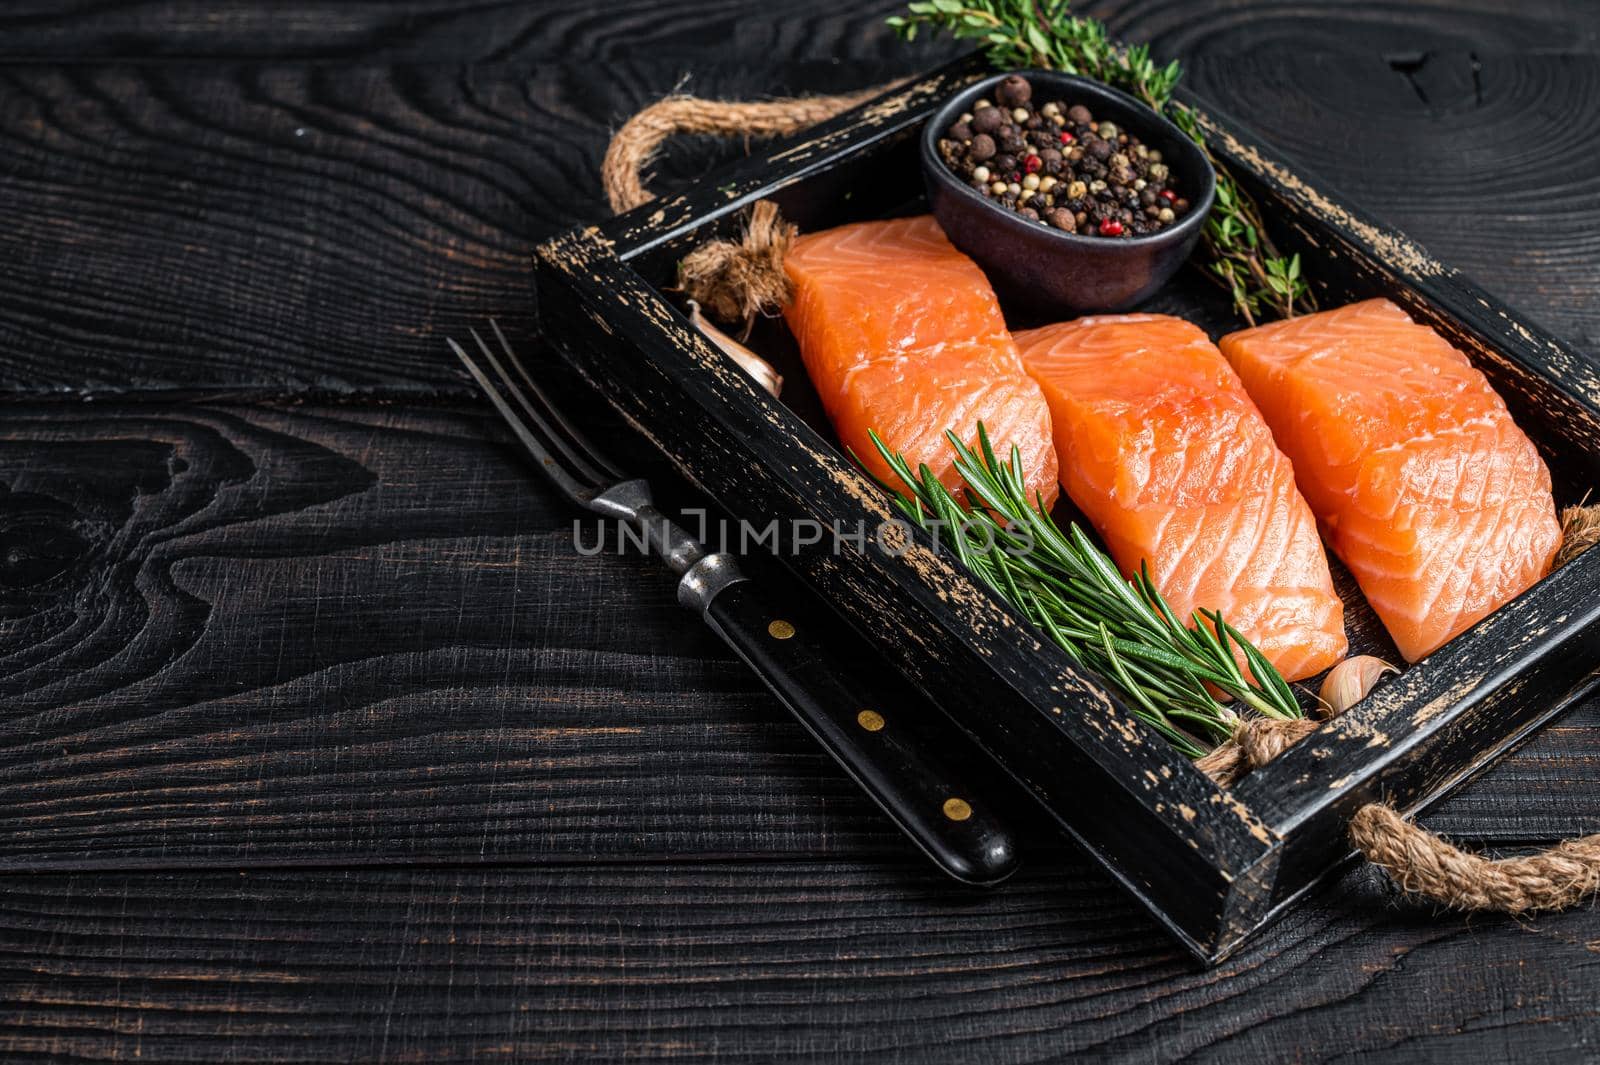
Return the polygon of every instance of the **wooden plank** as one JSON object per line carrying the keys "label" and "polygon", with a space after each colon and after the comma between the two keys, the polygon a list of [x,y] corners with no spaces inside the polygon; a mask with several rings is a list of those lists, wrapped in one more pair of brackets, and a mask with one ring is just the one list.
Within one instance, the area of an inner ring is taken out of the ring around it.
{"label": "wooden plank", "polygon": [[1365,876],[1350,875],[1220,969],[1196,972],[1112,886],[1074,863],[1034,868],[990,895],[964,896],[922,870],[828,862],[802,865],[729,863],[566,868],[15,877],[0,879],[0,1054],[9,1062],[67,1059],[196,1063],[688,1059],[728,1062],[1108,1062],[1447,1062],[1474,1059],[1553,1063],[1581,1060],[1600,1019],[1600,916],[1590,909],[1531,921],[1451,917],[1393,905]]}
{"label": "wooden plank", "polygon": [[[0,68],[0,142],[6,149],[5,191],[10,223],[0,235],[0,390],[237,390],[470,394],[465,373],[439,357],[440,336],[486,318],[525,312],[529,295],[528,255],[537,238],[608,212],[595,175],[612,128],[675,83],[676,67],[648,63],[591,83],[585,66],[323,68],[319,66],[13,66]],[[771,72],[772,87],[855,88],[847,71],[818,74],[814,63]],[[750,69],[726,66],[701,72],[707,91],[742,91]],[[697,163],[667,156],[665,180],[703,171],[707,158],[703,145]]]}
{"label": "wooden plank", "polygon": [[[620,580],[604,585],[650,618],[625,654],[578,615],[568,665],[542,669],[557,652],[501,651],[508,687],[493,718],[466,695],[438,702],[484,734],[531,706],[595,709],[619,692],[683,725],[681,752],[658,731],[583,782],[596,803],[566,819],[531,818],[530,860],[585,860],[674,823],[685,856],[728,846],[758,860],[606,880],[582,870],[270,874],[196,876],[11,877],[0,886],[0,1046],[6,1059],[295,1060],[464,1059],[515,1050],[612,1060],[628,1050],[765,1062],[775,1057],[1038,1061],[1073,1054],[1114,1059],[1456,1061],[1490,1047],[1525,1061],[1575,1061],[1592,1039],[1595,930],[1585,912],[1521,925],[1394,908],[1363,880],[1338,886],[1350,909],[1302,908],[1211,978],[1188,972],[1150,924],[1076,863],[1029,873],[1026,896],[999,911],[965,906],[880,835],[862,842],[861,805],[788,724],[751,725],[766,704],[737,670],[694,642],[671,604]],[[1186,0],[1091,5],[1194,56],[1191,79],[1255,121],[1343,190],[1574,343],[1600,347],[1590,300],[1596,279],[1582,105],[1565,104],[1595,82],[1587,62],[1548,54],[1594,50],[1588,3],[1348,5],[1259,0],[1198,11]],[[459,390],[459,379],[429,379],[437,337],[341,328],[342,313],[385,331],[410,311],[320,265],[324,244],[291,269],[244,254],[291,239],[263,227],[275,201],[242,176],[258,156],[186,146],[181,135],[108,160],[135,135],[92,114],[109,100],[136,118],[163,92],[194,108],[237,71],[195,66],[143,92],[110,97],[86,65],[14,123],[31,68],[0,68],[1,185],[10,209],[42,174],[52,193],[8,221],[66,220],[0,246],[0,329],[33,315],[0,345],[5,387],[143,386]],[[391,5],[294,6],[308,15],[226,36],[227,6],[62,4],[7,4],[0,38],[14,59],[230,55],[338,59],[341,29],[360,17],[381,26],[368,43],[396,62],[442,56],[478,12],[529,18],[528,56],[576,44],[589,54],[543,68],[559,90],[515,139],[489,139],[526,176],[535,233],[546,187],[583,198],[607,128],[631,108],[591,120],[586,108],[603,94],[642,104],[729,53],[700,86],[740,96],[781,87],[846,89],[896,73],[897,47],[870,32],[874,10],[814,39],[807,13],[718,5],[726,33],[640,33],[638,20],[586,23],[605,38],[537,37],[540,4]],[[553,535],[537,503],[515,502],[517,528],[460,542],[448,531],[408,538],[412,520],[447,530],[477,511],[434,512],[396,478],[378,479],[397,508],[359,519],[373,565],[338,583],[346,559],[310,557],[327,518],[261,516],[260,556],[270,524],[301,531],[275,558],[215,556],[239,565],[240,612],[263,627],[237,645],[262,662],[330,606],[402,575],[431,589],[425,621],[401,634],[423,645],[466,607],[465,626],[494,641],[525,634],[474,614],[466,594],[492,578],[455,571],[497,539],[501,574],[525,551],[541,568],[484,601],[555,611],[579,583],[608,578],[523,542]],[[1430,826],[1531,841],[1595,830],[1600,707],[1591,702],[1430,815]],[[1359,57],[1359,109],[1340,64],[1354,28],[1384,39],[1360,47],[1535,49],[1484,86],[1499,137],[1473,138],[1473,116],[1407,109],[1408,79]],[[231,254],[186,271],[172,226],[127,209],[72,226],[76,167],[91,193],[146,174],[176,152],[199,184],[173,174],[152,183],[158,195],[236,211],[237,226],[176,228]],[[434,329],[454,329],[513,290],[496,272],[435,261],[485,238],[444,235],[444,243],[379,256],[457,289],[429,306]],[[314,746],[336,707],[366,705],[349,675],[326,671],[290,679],[321,702],[255,737],[259,753],[279,734]],[[374,809],[354,828],[348,811],[314,811],[359,861],[421,845]],[[340,106],[352,163],[378,151],[384,109]],[[220,724],[269,720],[283,705],[265,688],[209,711]],[[770,58],[814,41],[876,58],[790,68]],[[1565,118],[1574,158],[1518,135],[1548,107]],[[0,602],[12,603],[19,541],[0,493]],[[94,330],[48,333],[103,289],[122,294]],[[436,732],[409,704],[412,678],[374,673],[426,747]],[[317,225],[370,206],[385,186],[354,183],[352,193],[312,214]],[[665,187],[692,177],[713,153],[687,144],[664,160]],[[117,273],[94,273],[91,245],[144,242]],[[717,898],[713,931],[653,903]],[[340,616],[375,629],[410,607],[399,597]],[[76,148],[29,169],[49,123],[77,119],[58,140]],[[243,800],[218,808],[247,834],[270,831]],[[547,170],[526,147],[559,144],[575,121],[583,131]],[[435,89],[493,71],[414,73]],[[86,495],[114,500],[132,457]],[[139,710],[109,691],[94,711],[109,717]],[[704,786],[712,797],[685,814],[669,802]],[[385,419],[396,412],[322,407],[310,413]],[[715,746],[730,730],[734,740],[720,767],[699,758]],[[764,855],[838,859],[764,869]],[[1553,151],[1536,173],[1514,163],[1534,149]],[[493,32],[477,39],[484,53],[519,45]],[[332,283],[341,299],[319,302],[297,292]],[[11,653],[12,617],[0,615],[0,657]],[[350,755],[335,746],[305,754],[331,765]],[[160,767],[169,749],[146,744],[137,756]],[[165,303],[173,286],[191,286],[192,304]],[[461,795],[454,780],[435,796],[440,809]],[[195,857],[169,833],[172,861]],[[240,527],[206,534],[245,543]],[[173,48],[174,12],[188,36]],[[607,824],[588,838],[577,820]]]}
{"label": "wooden plank", "polygon": [[[553,144],[523,144],[529,115],[541,107],[518,78],[475,85],[391,71],[346,71],[27,66],[1,72],[0,134],[7,146],[7,201],[11,208],[0,272],[0,345],[7,353],[0,385],[12,389],[226,388],[247,386],[342,391],[377,382],[415,391],[465,379],[439,356],[439,331],[525,307],[526,255],[533,218],[554,192],[578,211],[594,210],[552,177],[573,160]],[[537,153],[549,161],[529,174],[520,164]]]}
{"label": "wooden plank", "polygon": [[1422,821],[1431,829],[1457,838],[1505,843],[1549,841],[1600,832],[1600,700],[1591,698],[1564,718],[1541,731],[1522,748],[1498,762],[1492,769],[1429,810]]}
{"label": "wooden plank", "polygon": [[[0,129],[9,224],[0,233],[0,387],[7,390],[248,389],[466,394],[465,377],[437,358],[438,334],[526,306],[528,250],[540,236],[606,214],[595,177],[608,136],[623,118],[680,83],[682,60],[634,57],[606,63],[607,78],[592,78],[590,61],[413,66],[16,64],[0,67]],[[1497,51],[1478,56],[1483,106],[1423,101],[1378,52],[1267,47],[1239,21],[1242,57],[1206,38],[1189,82],[1248,120],[1313,174],[1411,235],[1568,340],[1596,351],[1600,342],[1587,297],[1600,283],[1596,231],[1600,178],[1586,162],[1600,152],[1600,56]],[[878,83],[917,67],[915,54],[895,52],[889,62],[695,63],[692,88],[710,95],[840,90]],[[672,189],[743,148],[694,141],[673,147],[659,167],[659,188]],[[1471,57],[1458,47],[1427,61],[1460,81]]]}
{"label": "wooden plank", "polygon": [[[10,405],[0,436],[0,538],[7,609],[0,621],[0,864],[7,868],[338,862],[559,860],[628,855],[654,859],[721,854],[903,858],[909,849],[718,642],[683,618],[664,573],[640,555],[584,557],[574,549],[571,512],[530,478],[492,420],[478,410],[96,404],[92,420],[61,404]],[[1600,703],[1594,702],[1437,813],[1430,823],[1477,839],[1546,839],[1591,829],[1599,776]],[[1032,809],[1021,805],[1034,851],[1063,845]]]}
{"label": "wooden plank", "polygon": [[[0,626],[0,865],[7,868],[428,860],[482,861],[711,854],[904,854],[909,848],[720,643],[678,609],[671,575],[636,549],[624,557],[579,553],[572,510],[534,479],[491,415],[477,410],[98,404],[91,419],[62,404],[12,405],[0,427],[0,574],[9,592]],[[585,551],[598,545],[596,522],[583,522]],[[778,596],[799,603],[805,594],[785,581]],[[759,579],[786,581],[769,562]]]}
{"label": "wooden plank", "polygon": [[1074,8],[1097,13],[1115,33],[1127,39],[1151,42],[1158,55],[1234,57],[1274,52],[1308,61],[1324,54],[1428,48],[1447,42],[1480,44],[1486,52],[1528,49],[1546,53],[1592,51],[1600,46],[1600,31],[1585,0],[1535,0],[1512,8],[1496,0],[1432,0],[1354,5],[1338,0],[1309,4],[1292,0],[1209,0],[1200,18],[1195,6],[1182,0],[1097,0]]}
{"label": "wooden plank", "polygon": [[714,61],[728,52],[821,63],[852,60],[883,61],[888,35],[882,20],[899,3],[826,0],[776,6],[753,0],[727,0],[711,5],[686,1],[613,4],[602,14],[584,0],[542,0],[537,4],[459,0],[416,0],[354,5],[333,0],[298,0],[288,12],[246,0],[228,0],[202,5],[164,0],[114,8],[92,3],[25,0],[0,13],[0,55],[15,59],[215,59],[311,61],[329,63],[544,61],[577,57],[612,60],[640,56],[669,56],[680,62]]}
{"label": "wooden plank", "polygon": [[[166,0],[112,6],[85,0],[17,0],[0,13],[1,56],[16,59],[278,59],[329,62],[480,61],[507,58],[549,60],[576,55],[610,60],[638,55],[669,56],[685,64],[714,60],[730,52],[823,62],[881,61],[890,47],[881,20],[904,4],[899,0],[819,0],[774,6],[754,0],[727,0],[713,5],[687,0],[614,5],[602,19],[583,0],[545,0],[538,4],[460,0],[412,0],[354,5],[333,0],[299,0],[287,11],[246,0],[218,0],[202,5]],[[1271,46],[1288,38],[1298,50],[1308,43],[1358,43],[1365,36],[1386,42],[1439,38],[1443,31],[1507,46],[1546,49],[1593,47],[1600,38],[1584,0],[1528,0],[1512,9],[1496,0],[1421,0],[1401,5],[1308,4],[1294,0],[1208,0],[1203,18],[1184,0],[1081,0],[1073,10],[1105,19],[1116,32],[1132,40],[1153,39],[1166,55],[1233,49],[1238,38]],[[926,46],[916,51],[923,67],[942,57]]]}
{"label": "wooden plank", "polygon": [[1600,138],[1600,109],[1584,104],[1547,110],[1540,98],[1600,98],[1600,63],[1593,54],[1507,53],[1495,38],[1473,37],[1464,30],[1439,42],[1372,41],[1365,47],[1341,33],[1337,49],[1305,56],[1295,45],[1252,35],[1242,24],[1236,31],[1244,54],[1204,55],[1190,63],[1186,84],[1216,106],[1238,117],[1312,182],[1416,239],[1434,255],[1559,335],[1594,354],[1600,351],[1600,335],[1582,286],[1593,286],[1600,245],[1596,231],[1553,221],[1600,203],[1600,174],[1569,166],[1568,148]]}

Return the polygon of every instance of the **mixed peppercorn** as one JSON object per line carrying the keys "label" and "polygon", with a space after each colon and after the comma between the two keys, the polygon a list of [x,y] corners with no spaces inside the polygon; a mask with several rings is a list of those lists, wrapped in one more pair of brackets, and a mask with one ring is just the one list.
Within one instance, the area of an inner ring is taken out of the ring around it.
{"label": "mixed peppercorn", "polygon": [[1176,182],[1161,154],[1110,121],[1098,121],[1088,107],[1053,100],[1035,108],[1031,83],[1013,74],[997,84],[993,99],[980,99],[948,129],[938,143],[941,157],[956,175],[996,203],[1026,218],[1068,233],[1114,238],[1152,234],[1174,224],[1191,206],[1174,188]]}

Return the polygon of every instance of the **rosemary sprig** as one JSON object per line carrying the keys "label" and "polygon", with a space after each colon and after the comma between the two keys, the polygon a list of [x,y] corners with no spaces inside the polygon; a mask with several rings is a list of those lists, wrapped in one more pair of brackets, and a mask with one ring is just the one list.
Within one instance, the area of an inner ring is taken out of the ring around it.
{"label": "rosemary sprig", "polygon": [[976,452],[952,432],[946,435],[973,506],[965,509],[924,463],[916,472],[873,433],[873,443],[904,488],[891,487],[901,512],[950,550],[983,582],[1014,605],[1078,662],[1115,681],[1127,694],[1134,712],[1192,758],[1231,734],[1237,713],[1213,693],[1222,692],[1238,705],[1273,718],[1303,717],[1292,691],[1273,666],[1216,611],[1197,611],[1191,628],[1180,621],[1153,584],[1146,568],[1129,581],[1075,523],[1062,530],[1037,498],[1030,501],[1023,479],[1020,448],[1013,446],[1009,463],[998,460],[982,423]]}
{"label": "rosemary sprig", "polygon": [[886,21],[907,41],[925,27],[984,44],[991,63],[1001,68],[1036,67],[1083,75],[1123,89],[1169,117],[1209,155],[1217,174],[1217,194],[1203,237],[1210,259],[1206,272],[1229,292],[1237,310],[1252,325],[1268,314],[1289,318],[1316,305],[1301,271],[1299,256],[1282,257],[1266,232],[1260,208],[1210,150],[1193,110],[1170,99],[1182,72],[1177,60],[1160,66],[1144,44],[1125,46],[1113,41],[1100,21],[1070,14],[1068,0],[919,0]]}
{"label": "rosemary sprig", "polygon": [[909,3],[906,12],[886,20],[906,41],[913,40],[922,26],[943,30],[958,38],[984,43],[991,62],[998,67],[1036,67],[1078,74],[1126,89],[1157,110],[1164,109],[1181,74],[1177,61],[1159,67],[1151,57],[1147,45],[1122,46],[1113,42],[1100,21],[1070,15],[1068,0],[930,0]]}

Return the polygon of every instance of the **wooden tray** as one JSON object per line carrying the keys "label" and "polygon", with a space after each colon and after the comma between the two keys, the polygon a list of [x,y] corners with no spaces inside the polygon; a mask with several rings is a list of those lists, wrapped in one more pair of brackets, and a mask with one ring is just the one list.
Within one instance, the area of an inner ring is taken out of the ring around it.
{"label": "wooden tray", "polygon": [[[1201,960],[1219,960],[1348,856],[1344,824],[1358,806],[1378,798],[1415,811],[1557,715],[1585,687],[1600,653],[1600,550],[1581,556],[1232,789],[1220,789],[1131,714],[1101,679],[1076,667],[1017,613],[919,535],[902,556],[867,544],[818,545],[783,558],[883,655],[928,694]],[[974,57],[943,69],[813,129],[803,140],[778,143],[675,196],[547,242],[535,254],[542,320],[553,344],[672,464],[735,517],[758,523],[810,519],[843,529],[872,528],[892,514],[883,493],[839,451],[781,323],[768,324],[751,342],[787,376],[782,403],[761,392],[693,330],[667,294],[680,257],[705,239],[733,234],[743,207],[770,197],[804,230],[922,209],[914,139],[921,124],[947,95],[989,71]],[[1447,337],[1484,371],[1551,465],[1559,505],[1575,502],[1600,481],[1600,380],[1564,345],[1525,322],[1399,233],[1374,223],[1275,156],[1233,119],[1190,96],[1214,149],[1261,202],[1281,247],[1300,252],[1322,306],[1384,294]],[[1191,318],[1214,336],[1241,326],[1221,292],[1188,268],[1146,307]],[[1346,573],[1334,566],[1347,606],[1352,648],[1400,660]]]}

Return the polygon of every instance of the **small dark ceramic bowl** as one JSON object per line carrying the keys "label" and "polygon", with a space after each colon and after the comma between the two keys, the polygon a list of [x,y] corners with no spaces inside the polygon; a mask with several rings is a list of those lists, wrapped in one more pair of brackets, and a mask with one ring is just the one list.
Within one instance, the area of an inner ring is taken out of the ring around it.
{"label": "small dark ceramic bowl", "polygon": [[[1046,70],[1024,70],[991,76],[956,94],[926,123],[921,139],[922,166],[931,210],[953,244],[980,264],[1001,296],[1040,312],[1059,316],[1125,309],[1151,296],[1185,262],[1200,236],[1215,195],[1215,174],[1206,156],[1177,126],[1132,97],[1090,79]],[[946,130],[981,97],[986,97],[1010,73],[1019,73],[1032,84],[1035,104],[1056,100],[1089,107],[1097,121],[1109,119],[1153,149],[1159,150],[1177,180],[1176,191],[1192,204],[1190,211],[1166,229],[1144,236],[1116,238],[1071,234],[1031,221],[995,203],[957,177],[938,156],[937,143]]]}

